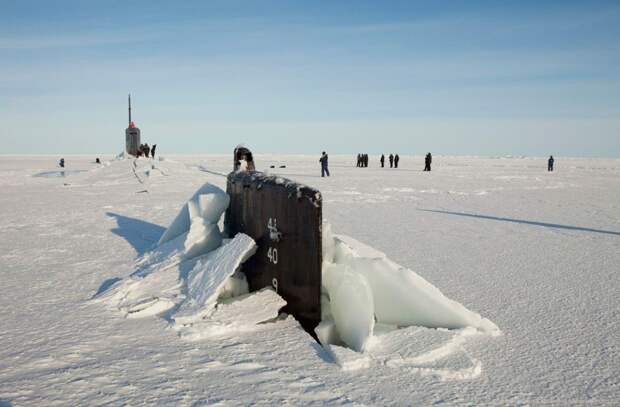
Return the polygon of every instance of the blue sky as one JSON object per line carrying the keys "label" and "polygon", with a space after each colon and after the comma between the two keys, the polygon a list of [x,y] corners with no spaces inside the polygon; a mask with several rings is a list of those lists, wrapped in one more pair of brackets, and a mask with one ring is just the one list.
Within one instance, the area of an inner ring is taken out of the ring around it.
{"label": "blue sky", "polygon": [[167,153],[226,153],[242,141],[259,153],[315,153],[326,150],[332,153],[376,153],[396,151],[405,154],[526,155],[620,156],[620,2],[571,2],[448,1],[442,2],[390,1],[168,1],[0,1],[0,153],[117,153],[123,150],[127,93],[132,92],[134,118],[145,140]]}

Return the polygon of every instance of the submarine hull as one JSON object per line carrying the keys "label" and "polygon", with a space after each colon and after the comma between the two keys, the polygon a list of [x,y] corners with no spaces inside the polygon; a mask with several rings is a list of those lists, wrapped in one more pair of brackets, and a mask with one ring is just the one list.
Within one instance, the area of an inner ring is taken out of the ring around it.
{"label": "submarine hull", "polygon": [[258,247],[256,253],[241,266],[248,280],[251,292],[268,286],[272,287],[287,301],[287,305],[283,311],[293,315],[307,331],[312,333],[314,328],[321,320],[321,276],[322,254],[321,228],[322,222],[322,197],[318,190],[281,178],[254,171],[231,172],[227,179],[227,191],[231,200],[225,216],[225,230],[230,237],[238,233],[245,233],[255,240]]}

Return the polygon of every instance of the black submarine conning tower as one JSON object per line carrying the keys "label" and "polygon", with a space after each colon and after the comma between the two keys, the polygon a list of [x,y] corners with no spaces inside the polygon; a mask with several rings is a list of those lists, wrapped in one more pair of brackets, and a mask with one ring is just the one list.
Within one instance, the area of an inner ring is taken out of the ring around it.
{"label": "black submarine conning tower", "polygon": [[131,113],[131,96],[132,95],[128,94],[128,127],[125,132],[126,138],[126,145],[125,149],[126,153],[135,156],[137,156],[140,143],[140,129],[136,127],[132,120]]}
{"label": "black submarine conning tower", "polygon": [[293,315],[310,335],[315,336],[314,329],[321,319],[322,243],[322,196],[318,190],[281,177],[256,171],[252,154],[247,147],[241,145],[234,149],[233,171],[227,176],[227,192],[230,197],[230,203],[225,215],[224,227],[227,234],[231,237],[238,233],[245,233],[254,239],[257,245],[257,252],[241,265],[241,271],[246,275],[251,292],[270,286],[288,303],[282,311]]}

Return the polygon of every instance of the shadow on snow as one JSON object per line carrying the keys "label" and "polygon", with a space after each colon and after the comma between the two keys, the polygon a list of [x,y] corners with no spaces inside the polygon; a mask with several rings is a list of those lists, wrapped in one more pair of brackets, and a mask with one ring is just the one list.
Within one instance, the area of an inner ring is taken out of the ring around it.
{"label": "shadow on snow", "polygon": [[438,213],[475,218],[499,221],[517,223],[550,228],[590,232],[620,236],[620,232],[597,229],[582,227],[549,223],[516,219],[509,218],[467,213],[439,210],[421,209],[417,209],[422,211]]}
{"label": "shadow on snow", "polygon": [[165,228],[161,226],[141,220],[120,215],[115,213],[107,212],[106,215],[115,218],[118,226],[110,231],[115,234],[125,239],[136,251],[138,255],[142,255],[156,243],[164,232]]}
{"label": "shadow on snow", "polygon": [[[97,291],[91,298],[92,299],[93,299],[105,292],[112,286],[117,282],[122,280],[122,278],[118,277],[112,277],[114,278],[109,278],[104,281],[100,286]],[[0,407],[2,407],[1,404]]]}

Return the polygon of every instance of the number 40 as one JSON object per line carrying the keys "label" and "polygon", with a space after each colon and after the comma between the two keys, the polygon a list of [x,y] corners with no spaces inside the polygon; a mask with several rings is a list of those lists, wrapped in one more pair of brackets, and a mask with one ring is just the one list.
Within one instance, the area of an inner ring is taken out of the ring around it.
{"label": "number 40", "polygon": [[267,256],[270,262],[274,264],[277,264],[278,262],[278,252],[276,248],[269,247],[267,254]]}

